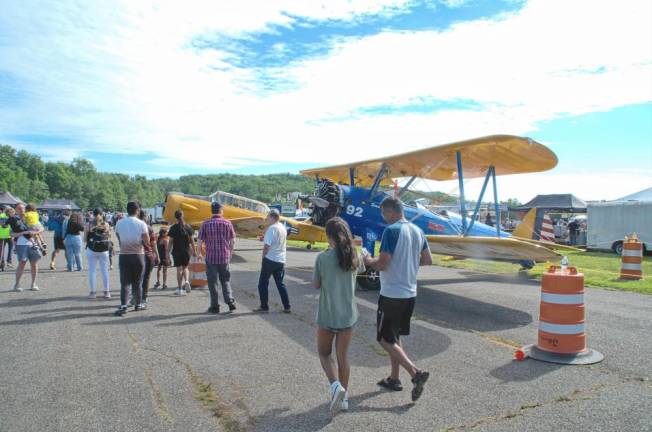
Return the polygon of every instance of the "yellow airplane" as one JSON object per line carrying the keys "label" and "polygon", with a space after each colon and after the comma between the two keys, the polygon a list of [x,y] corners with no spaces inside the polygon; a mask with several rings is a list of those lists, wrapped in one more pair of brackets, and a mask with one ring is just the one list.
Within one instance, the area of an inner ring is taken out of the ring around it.
{"label": "yellow airplane", "polygon": [[[175,223],[174,212],[179,209],[183,211],[186,222],[191,225],[194,229],[198,229],[203,221],[208,220],[211,216],[211,203],[218,200],[223,206],[223,214],[225,218],[231,221],[238,236],[248,238],[254,238],[262,236],[265,230],[265,218],[270,209],[267,205],[259,201],[225,192],[218,191],[208,196],[202,196],[171,192],[166,195],[163,217],[170,223]],[[288,239],[308,242],[308,249],[316,242],[327,242],[324,227],[313,225],[310,221],[306,222],[297,221],[290,218],[281,217],[280,221],[285,225],[288,232]]]}

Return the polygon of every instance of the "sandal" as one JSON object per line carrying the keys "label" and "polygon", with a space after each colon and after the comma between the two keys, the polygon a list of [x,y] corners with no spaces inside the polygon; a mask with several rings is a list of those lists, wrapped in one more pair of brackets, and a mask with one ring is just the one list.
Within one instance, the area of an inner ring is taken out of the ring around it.
{"label": "sandal", "polygon": [[377,383],[378,386],[394,391],[399,391],[403,390],[403,388],[400,380],[395,380],[390,377],[388,377],[381,380]]}

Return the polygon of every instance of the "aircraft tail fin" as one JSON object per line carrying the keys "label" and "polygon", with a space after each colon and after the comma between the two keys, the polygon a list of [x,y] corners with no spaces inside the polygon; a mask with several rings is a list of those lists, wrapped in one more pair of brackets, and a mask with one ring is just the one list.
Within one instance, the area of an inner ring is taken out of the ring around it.
{"label": "aircraft tail fin", "polygon": [[554,228],[550,218],[543,209],[532,208],[526,215],[516,229],[512,232],[512,236],[524,239],[539,240],[554,242]]}

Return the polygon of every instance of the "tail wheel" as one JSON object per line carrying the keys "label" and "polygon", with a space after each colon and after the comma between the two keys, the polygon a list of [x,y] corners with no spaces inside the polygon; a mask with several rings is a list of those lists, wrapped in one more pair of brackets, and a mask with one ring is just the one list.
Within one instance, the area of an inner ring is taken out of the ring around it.
{"label": "tail wheel", "polygon": [[380,281],[380,275],[378,271],[370,268],[366,270],[363,274],[359,275],[357,280],[362,290],[369,291],[379,291],[381,286]]}

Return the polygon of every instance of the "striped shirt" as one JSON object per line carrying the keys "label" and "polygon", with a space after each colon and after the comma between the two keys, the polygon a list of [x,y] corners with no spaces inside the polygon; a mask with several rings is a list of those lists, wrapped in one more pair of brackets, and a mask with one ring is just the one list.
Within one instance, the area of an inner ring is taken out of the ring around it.
{"label": "striped shirt", "polygon": [[206,263],[211,264],[225,264],[229,263],[231,256],[230,243],[235,237],[235,232],[231,222],[225,219],[220,215],[213,215],[210,219],[202,223],[199,232],[199,239],[206,244]]}

